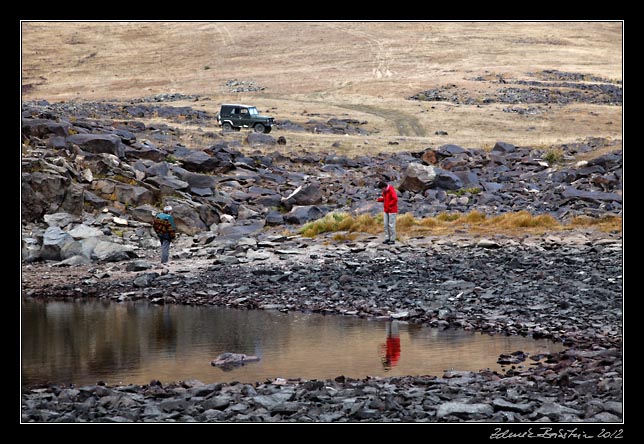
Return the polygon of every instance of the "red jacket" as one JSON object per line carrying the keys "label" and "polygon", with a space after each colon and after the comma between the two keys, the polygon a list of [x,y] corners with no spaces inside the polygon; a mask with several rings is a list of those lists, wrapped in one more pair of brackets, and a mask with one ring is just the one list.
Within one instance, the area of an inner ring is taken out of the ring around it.
{"label": "red jacket", "polygon": [[379,202],[384,202],[384,213],[398,213],[398,199],[397,194],[394,187],[389,184],[384,190],[382,196],[376,200]]}
{"label": "red jacket", "polygon": [[387,337],[386,342],[386,360],[392,367],[396,365],[400,358],[401,352],[400,337]]}

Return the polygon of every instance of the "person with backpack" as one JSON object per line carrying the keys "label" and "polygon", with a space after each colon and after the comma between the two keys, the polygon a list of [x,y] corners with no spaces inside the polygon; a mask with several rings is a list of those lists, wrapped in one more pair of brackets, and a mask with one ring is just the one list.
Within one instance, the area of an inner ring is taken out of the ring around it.
{"label": "person with backpack", "polygon": [[168,205],[163,208],[163,212],[157,214],[154,219],[153,228],[161,243],[161,263],[164,264],[168,262],[169,258],[170,245],[176,236],[176,227],[174,218],[172,214],[173,210],[171,206]]}
{"label": "person with backpack", "polygon": [[384,181],[380,181],[377,186],[382,192],[382,196],[376,199],[379,202],[383,202],[384,210],[384,225],[385,237],[384,244],[394,244],[396,239],[396,218],[398,211],[398,197],[394,187],[390,184]]}

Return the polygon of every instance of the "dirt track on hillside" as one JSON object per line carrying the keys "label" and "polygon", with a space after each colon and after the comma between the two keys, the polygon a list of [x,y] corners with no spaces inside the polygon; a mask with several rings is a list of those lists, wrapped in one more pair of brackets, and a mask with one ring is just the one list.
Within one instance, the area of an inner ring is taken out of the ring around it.
{"label": "dirt track on hillside", "polygon": [[[543,70],[557,70],[612,82],[622,82],[622,28],[619,22],[562,23],[472,22],[44,22],[28,22],[22,24],[22,74],[23,100],[125,100],[169,93],[195,94],[210,99],[197,105],[205,111],[216,113],[220,103],[246,101],[272,112],[278,120],[301,121],[303,113],[336,115],[349,108],[357,118],[366,120],[379,131],[369,139],[369,151],[379,150],[402,137],[417,138],[399,146],[402,151],[413,146],[451,143],[474,147],[488,147],[500,139],[519,145],[546,145],[597,137],[621,140],[621,106],[583,104],[550,106],[537,116],[503,111],[504,105],[421,103],[408,98],[424,90],[439,88],[456,88],[474,97],[494,95],[500,78],[511,81],[536,79]],[[255,92],[233,93],[224,86],[230,80],[253,81],[263,88]],[[334,142],[296,133],[292,139],[307,149],[318,149]],[[357,146],[365,138],[346,139],[347,145]]]}

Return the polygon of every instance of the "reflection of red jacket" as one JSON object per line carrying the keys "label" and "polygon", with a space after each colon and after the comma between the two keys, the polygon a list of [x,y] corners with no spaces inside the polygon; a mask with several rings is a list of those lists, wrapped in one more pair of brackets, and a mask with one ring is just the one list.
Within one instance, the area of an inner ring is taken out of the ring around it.
{"label": "reflection of red jacket", "polygon": [[401,350],[400,343],[400,337],[387,337],[386,342],[386,358],[387,362],[389,362],[391,366],[395,366],[398,362],[400,357]]}
{"label": "reflection of red jacket", "polygon": [[389,184],[384,190],[382,196],[376,200],[379,202],[384,202],[384,213],[398,213],[398,199],[397,194],[394,187]]}

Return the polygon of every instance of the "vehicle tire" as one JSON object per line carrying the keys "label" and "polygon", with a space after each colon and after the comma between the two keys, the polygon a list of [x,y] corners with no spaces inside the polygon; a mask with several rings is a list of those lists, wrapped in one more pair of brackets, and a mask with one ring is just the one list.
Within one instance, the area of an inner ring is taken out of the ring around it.
{"label": "vehicle tire", "polygon": [[259,123],[257,123],[254,127],[254,131],[257,133],[265,133],[265,127],[263,124]]}
{"label": "vehicle tire", "polygon": [[263,132],[266,134],[270,133],[272,129],[272,127],[265,127]]}
{"label": "vehicle tire", "polygon": [[222,125],[223,132],[224,131],[232,131],[233,129],[232,125],[228,122],[224,122]]}

